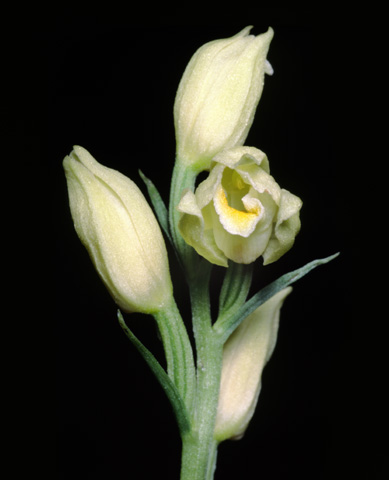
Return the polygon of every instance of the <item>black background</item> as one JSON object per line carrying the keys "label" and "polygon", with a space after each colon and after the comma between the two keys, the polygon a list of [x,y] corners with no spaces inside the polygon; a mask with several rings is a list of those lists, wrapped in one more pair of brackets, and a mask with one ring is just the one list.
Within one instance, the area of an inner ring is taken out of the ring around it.
{"label": "black background", "polygon": [[[380,398],[379,373],[373,374],[369,366],[380,361],[369,330],[360,318],[354,291],[362,250],[354,231],[355,203],[350,198],[352,155],[348,122],[356,92],[349,76],[354,60],[349,54],[355,34],[340,21],[319,10],[315,13],[293,9],[254,10],[241,21],[231,15],[212,21],[192,21],[189,13],[181,17],[164,14],[154,21],[135,21],[133,17],[62,12],[39,32],[45,67],[45,92],[47,103],[43,138],[37,136],[31,124],[26,146],[32,150],[38,146],[46,161],[50,181],[55,303],[52,318],[56,325],[55,344],[56,380],[55,415],[57,479],[179,479],[180,440],[171,409],[155,379],[116,323],[116,308],[93,269],[87,253],[76,236],[70,216],[62,160],[75,144],[84,146],[100,163],[119,170],[134,180],[146,194],[137,169],[153,180],[164,199],[168,200],[169,182],[175,155],[175,144],[172,112],[176,88],[189,59],[199,46],[213,39],[231,36],[248,25],[254,25],[252,33],[260,34],[272,26],[275,32],[268,56],[275,74],[266,77],[264,91],[246,144],[260,148],[269,156],[271,172],[279,184],[302,198],[302,229],[292,250],[276,263],[263,268],[258,261],[254,284],[254,290],[311,260],[340,251],[341,255],[331,263],[320,267],[298,282],[283,308],[277,348],[264,372],[262,390],[255,415],[242,441],[221,444],[215,479],[258,478],[263,480],[292,479],[384,478],[384,449],[377,436],[383,402]],[[125,318],[144,343],[160,357],[161,349],[151,317],[134,314]],[[188,319],[187,293],[179,271],[170,255],[177,302]],[[216,292],[221,271],[216,267],[213,285]]]}

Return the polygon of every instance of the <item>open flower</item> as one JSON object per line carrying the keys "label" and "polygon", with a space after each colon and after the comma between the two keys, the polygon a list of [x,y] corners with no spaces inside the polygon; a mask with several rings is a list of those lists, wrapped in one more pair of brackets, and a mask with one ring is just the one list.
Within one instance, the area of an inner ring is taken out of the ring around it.
{"label": "open flower", "polygon": [[292,287],[287,287],[276,294],[258,308],[242,322],[229,338],[223,349],[223,358],[219,400],[215,430],[215,438],[220,441],[230,438],[239,439],[244,433],[254,413],[261,387],[261,378],[263,369],[273,353],[276,343],[279,323],[280,311],[285,299],[292,291]]}
{"label": "open flower", "polygon": [[213,165],[207,179],[200,183],[195,192],[188,190],[183,193],[178,209],[182,214],[179,224],[179,229],[185,241],[210,262],[222,266],[228,266],[228,258],[237,263],[249,264],[262,255],[265,265],[274,262],[290,249],[300,228],[299,211],[303,202],[297,197],[286,190],[281,189],[269,172],[269,165],[266,155],[261,151],[253,147],[237,147],[221,152],[213,158]]}
{"label": "open flower", "polygon": [[145,198],[134,182],[120,173],[100,164],[83,147],[75,146],[70,155],[65,157],[63,164],[67,178],[70,207],[76,231],[80,239],[87,249],[98,272],[108,290],[120,308],[127,312],[153,313],[159,311],[172,298],[172,287],[165,244],[157,221]]}
{"label": "open flower", "polygon": [[174,115],[177,146],[177,160],[197,171],[208,169],[214,155],[222,150],[243,144],[253,121],[255,110],[262,94],[265,73],[272,74],[273,70],[266,57],[274,33],[272,29],[258,36],[248,35],[252,27],[247,27],[231,38],[214,40],[200,47],[190,61],[184,73],[177,91],[174,108]]}

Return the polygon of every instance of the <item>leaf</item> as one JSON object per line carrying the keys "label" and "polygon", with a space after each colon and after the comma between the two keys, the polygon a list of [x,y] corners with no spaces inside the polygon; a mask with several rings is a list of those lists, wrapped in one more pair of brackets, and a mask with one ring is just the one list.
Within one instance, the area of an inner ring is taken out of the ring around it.
{"label": "leaf", "polygon": [[173,408],[177,421],[181,435],[183,435],[190,430],[191,427],[188,413],[184,403],[177,389],[174,384],[158,361],[154,356],[141,342],[132,332],[126,324],[120,310],[118,310],[118,320],[120,325],[124,332],[143,357],[158,380],[165,392]]}
{"label": "leaf", "polygon": [[170,232],[169,226],[168,211],[164,202],[153,182],[149,179],[139,170],[139,173],[146,186],[153,206],[157,217],[160,224],[170,242],[173,244],[172,239]]}
{"label": "leaf", "polygon": [[313,261],[298,269],[283,275],[279,278],[265,287],[247,301],[238,311],[226,312],[226,314],[219,317],[213,328],[226,340],[230,335],[239,325],[243,320],[261,305],[280,291],[300,279],[312,270],[318,266],[329,262],[338,256],[339,252],[323,259],[318,259]]}

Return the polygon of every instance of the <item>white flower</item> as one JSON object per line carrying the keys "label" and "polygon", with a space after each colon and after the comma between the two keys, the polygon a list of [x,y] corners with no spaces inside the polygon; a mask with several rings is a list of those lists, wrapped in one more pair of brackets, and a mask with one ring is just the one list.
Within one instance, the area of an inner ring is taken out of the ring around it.
{"label": "white flower", "polygon": [[251,147],[237,147],[220,153],[213,158],[213,165],[207,179],[200,183],[195,192],[188,190],[183,193],[178,209],[182,214],[179,224],[180,232],[187,243],[195,248],[197,252],[212,263],[223,266],[228,266],[228,259],[245,264],[254,262],[258,257],[263,256],[264,264],[274,262],[290,249],[300,228],[299,211],[302,205],[301,199],[286,190],[281,189],[269,172],[269,165],[266,155],[258,149]]}

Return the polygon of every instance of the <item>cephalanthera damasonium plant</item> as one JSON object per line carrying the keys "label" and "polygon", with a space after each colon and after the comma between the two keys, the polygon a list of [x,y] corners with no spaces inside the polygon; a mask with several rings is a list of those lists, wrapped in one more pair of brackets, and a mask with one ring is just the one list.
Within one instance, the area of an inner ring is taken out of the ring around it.
{"label": "cephalanthera damasonium plant", "polygon": [[[270,163],[266,154],[257,148],[244,145],[264,86],[265,75],[274,73],[266,57],[273,35],[272,29],[258,36],[249,35],[251,27],[247,27],[235,36],[206,43],[194,54],[185,71],[178,88],[174,108],[177,154],[172,175],[169,209],[165,205],[153,183],[142,174],[154,211],[134,182],[120,173],[100,164],[82,146],[76,146],[63,163],[67,180],[70,208],[77,234],[87,250],[97,271],[119,309],[118,318],[122,329],[141,354],[163,387],[173,407],[182,439],[181,480],[210,480],[214,476],[218,443],[228,439],[242,437],[254,413],[261,387],[261,374],[275,347],[281,308],[285,299],[292,291],[291,285],[314,268],[333,259],[336,255],[313,261],[299,269],[284,275],[248,299],[253,269],[259,260],[265,265],[276,261],[292,247],[300,228],[301,199],[279,185],[270,173]],[[165,242],[161,228],[174,249],[189,287],[195,351],[194,356],[189,335],[175,302]],[[155,317],[162,338],[167,366],[166,371],[150,351],[135,336],[123,318],[122,312],[144,312]],[[213,264],[225,267],[225,275],[220,292],[218,317],[211,318],[209,280]],[[208,171],[208,176],[195,188],[197,175]]]}

